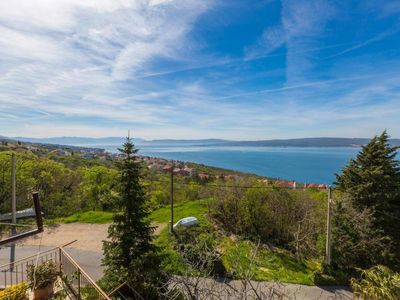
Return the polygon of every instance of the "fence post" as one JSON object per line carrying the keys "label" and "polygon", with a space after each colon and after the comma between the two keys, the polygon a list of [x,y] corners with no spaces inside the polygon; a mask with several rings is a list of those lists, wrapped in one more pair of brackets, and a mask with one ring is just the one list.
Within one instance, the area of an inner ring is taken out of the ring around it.
{"label": "fence post", "polygon": [[331,263],[331,208],[332,201],[331,196],[332,189],[331,191],[331,186],[329,186],[328,191],[328,200],[327,219],[327,223],[326,242],[326,264],[328,267]]}
{"label": "fence post", "polygon": [[174,223],[174,189],[173,185],[174,177],[174,166],[173,164],[171,168],[170,179],[170,201],[171,209],[170,232],[173,233],[174,231],[173,227]]}

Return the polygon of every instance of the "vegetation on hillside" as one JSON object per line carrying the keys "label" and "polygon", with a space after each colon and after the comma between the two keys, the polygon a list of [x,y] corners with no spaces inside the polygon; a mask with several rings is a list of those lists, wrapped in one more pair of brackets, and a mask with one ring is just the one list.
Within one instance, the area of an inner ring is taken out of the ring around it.
{"label": "vegetation on hillside", "polygon": [[[198,225],[188,229],[177,227],[173,235],[169,231],[170,211],[169,174],[149,169],[137,161],[136,151],[130,143],[126,144],[123,157],[112,162],[87,161],[76,157],[59,157],[54,154],[19,152],[17,156],[17,185],[18,209],[31,206],[30,193],[34,190],[39,190],[46,218],[55,222],[114,223],[110,230],[111,244],[106,244],[105,262],[108,267],[106,282],[115,284],[135,278],[136,290],[154,295],[156,283],[147,275],[149,264],[158,271],[163,270],[163,275],[157,273],[154,277],[162,281],[172,275],[181,275],[180,280],[187,278],[221,277],[234,279],[279,281],[306,284],[349,284],[351,276],[355,278],[352,282],[360,295],[369,295],[362,290],[367,284],[366,273],[358,271],[380,265],[389,266],[398,272],[400,255],[399,235],[400,203],[400,170],[395,149],[389,146],[386,131],[361,149],[360,154],[343,169],[343,173],[337,176],[337,187],[333,191],[332,218],[332,264],[324,266],[327,204],[327,194],[326,190],[279,188],[267,183],[255,175],[239,173],[232,177],[216,176],[201,181],[197,173],[202,172],[215,175],[223,174],[224,170],[198,165],[191,176],[174,176],[175,221],[188,216],[195,216],[199,221]],[[2,151],[0,155],[0,212],[10,212],[10,151]],[[151,222],[155,225],[160,225],[160,233],[155,238],[151,231]],[[395,273],[386,272],[391,281]],[[385,283],[381,282],[373,283],[375,287]],[[141,273],[131,273],[134,269]],[[189,282],[179,282],[185,286]]]}
{"label": "vegetation on hillside", "polygon": [[337,189],[343,193],[342,201],[336,204],[337,208],[334,214],[334,239],[333,243],[336,254],[333,267],[342,270],[349,270],[357,268],[369,268],[377,264],[390,265],[399,271],[400,266],[400,163],[396,158],[396,149],[390,146],[388,134],[384,131],[381,135],[373,138],[348,165],[343,168],[343,173],[337,176]]}

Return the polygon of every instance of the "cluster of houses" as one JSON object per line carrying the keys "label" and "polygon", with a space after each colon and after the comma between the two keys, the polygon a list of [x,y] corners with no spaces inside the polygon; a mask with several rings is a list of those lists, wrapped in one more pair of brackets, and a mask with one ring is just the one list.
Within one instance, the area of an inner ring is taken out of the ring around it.
{"label": "cluster of houses", "polygon": [[321,189],[327,189],[328,187],[329,186],[325,184],[309,183],[300,184],[295,181],[281,180],[275,180],[273,181],[265,179],[263,182],[268,185],[268,184],[272,184],[275,186],[285,188],[291,188],[295,189],[297,188],[301,188],[308,189],[306,188]]}
{"label": "cluster of houses", "polygon": [[[141,160],[146,163],[149,170],[159,171],[165,173],[171,173],[171,169],[175,175],[187,176],[191,176],[196,177],[201,181],[207,181],[216,179],[231,180],[235,180],[240,179],[240,176],[236,174],[232,174],[212,175],[204,173],[198,173],[194,170],[186,165],[182,162],[166,160],[161,158],[151,157],[140,157]],[[284,188],[291,188],[296,189],[303,188],[326,189],[329,187],[325,184],[310,183],[300,184],[295,181],[281,180],[271,180],[265,179],[261,181],[267,185],[271,185]]]}
{"label": "cluster of houses", "polygon": [[172,161],[160,158],[152,157],[141,157],[141,160],[146,163],[149,170],[160,171],[164,173],[171,173],[171,169],[175,175],[188,176],[198,177],[197,178],[202,181],[206,181],[216,179],[222,179],[226,180],[235,179],[240,179],[240,175],[232,174],[212,175],[200,172],[201,173],[197,172],[183,163],[178,161]]}
{"label": "cluster of houses", "polygon": [[86,159],[98,159],[112,161],[115,155],[107,152],[103,149],[97,148],[83,147],[75,146],[71,146],[52,144],[39,144],[8,140],[1,140],[1,143],[5,151],[6,150],[10,149],[14,151],[26,151],[34,153],[42,152],[46,152],[50,154],[54,154],[62,157],[77,156]]}

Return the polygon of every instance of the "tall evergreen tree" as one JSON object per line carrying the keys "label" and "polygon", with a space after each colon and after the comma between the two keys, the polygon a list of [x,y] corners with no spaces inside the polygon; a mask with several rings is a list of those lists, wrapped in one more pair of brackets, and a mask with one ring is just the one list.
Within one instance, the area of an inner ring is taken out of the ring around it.
{"label": "tall evergreen tree", "polygon": [[[124,157],[117,165],[119,172],[120,196],[117,202],[118,213],[114,215],[113,222],[108,231],[108,241],[103,242],[104,257],[103,263],[106,267],[103,283],[109,287],[114,287],[119,284],[126,282],[130,288],[125,290],[133,289],[145,299],[157,298],[157,286],[163,283],[162,274],[160,268],[160,258],[156,247],[152,242],[154,229],[151,225],[148,219],[149,213],[146,208],[146,198],[140,182],[141,176],[141,168],[136,155],[138,151],[129,137],[120,151]],[[136,298],[133,291],[131,295],[124,295],[132,298]]]}
{"label": "tall evergreen tree", "polygon": [[375,136],[367,145],[362,147],[362,149],[355,159],[352,159],[348,165],[342,169],[343,173],[339,175],[336,174],[336,183],[338,188],[351,196],[356,205],[362,207],[388,210],[392,205],[400,205],[399,190],[400,192],[400,165],[398,160],[396,160],[396,148],[389,145],[388,141],[389,137],[385,130],[380,136]]}
{"label": "tall evergreen tree", "polygon": [[397,258],[397,262],[400,263],[400,164],[396,157],[397,152],[395,147],[389,146],[389,136],[385,130],[380,136],[375,136],[367,145],[362,147],[362,149],[355,159],[352,159],[347,166],[342,169],[342,174],[336,176],[336,182],[338,189],[350,196],[354,206],[360,210],[367,208],[374,212],[375,222],[375,226],[391,238]]}

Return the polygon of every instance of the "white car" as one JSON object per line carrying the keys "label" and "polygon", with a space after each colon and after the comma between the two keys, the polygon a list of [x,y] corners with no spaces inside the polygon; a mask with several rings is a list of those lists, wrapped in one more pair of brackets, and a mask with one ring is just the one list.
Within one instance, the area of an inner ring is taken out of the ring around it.
{"label": "white car", "polygon": [[181,226],[188,227],[198,224],[198,219],[195,217],[186,217],[181,219],[177,222],[174,224],[173,228],[175,228],[181,225]]}

